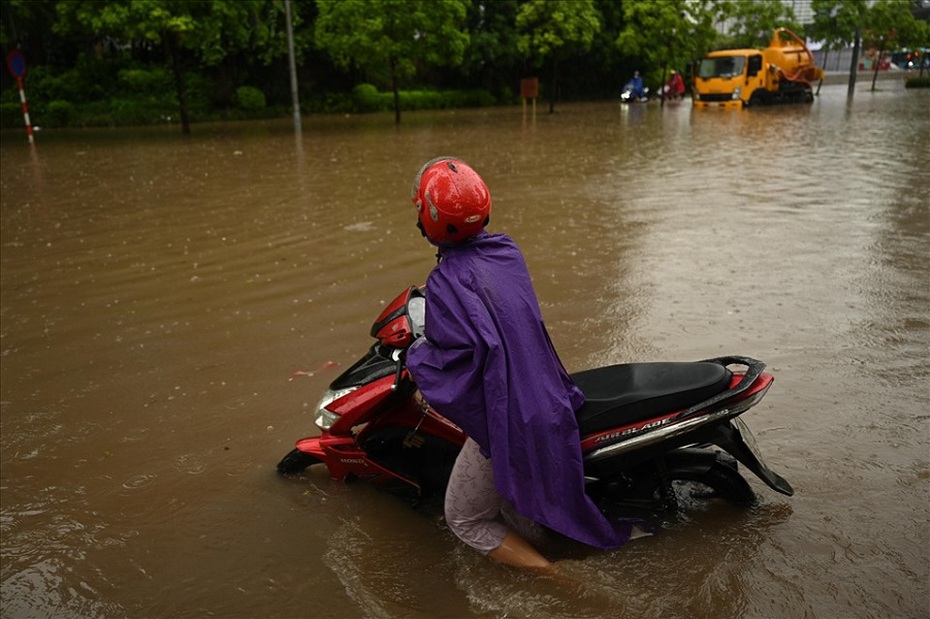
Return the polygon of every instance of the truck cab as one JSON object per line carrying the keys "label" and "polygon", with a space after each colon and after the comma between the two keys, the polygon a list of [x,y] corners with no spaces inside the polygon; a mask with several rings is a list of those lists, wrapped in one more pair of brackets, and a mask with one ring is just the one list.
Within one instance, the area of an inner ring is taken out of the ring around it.
{"label": "truck cab", "polygon": [[762,71],[763,55],[759,50],[747,49],[736,49],[713,52],[707,55],[700,63],[694,79],[693,97],[694,105],[699,108],[716,107],[728,109],[740,109],[748,105],[753,93],[760,89],[766,90],[765,77]]}

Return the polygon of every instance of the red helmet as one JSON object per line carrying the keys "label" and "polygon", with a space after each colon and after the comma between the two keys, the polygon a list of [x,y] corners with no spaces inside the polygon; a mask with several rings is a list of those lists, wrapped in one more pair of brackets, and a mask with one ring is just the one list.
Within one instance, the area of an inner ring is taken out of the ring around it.
{"label": "red helmet", "polygon": [[412,200],[418,212],[418,226],[427,238],[435,244],[457,244],[465,242],[480,233],[489,222],[491,207],[490,193],[483,179],[467,164],[458,159],[450,157],[440,157],[427,162],[416,175],[413,184]]}

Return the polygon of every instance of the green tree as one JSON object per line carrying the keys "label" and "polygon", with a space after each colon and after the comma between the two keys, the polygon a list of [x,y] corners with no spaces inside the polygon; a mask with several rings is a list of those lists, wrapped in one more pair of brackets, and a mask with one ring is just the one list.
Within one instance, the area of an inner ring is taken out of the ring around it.
{"label": "green tree", "polygon": [[[930,20],[917,19],[918,29],[915,38],[915,44],[911,47],[920,47],[925,49],[930,48]],[[926,68],[930,67],[926,54],[924,54],[919,58],[920,72],[920,77],[923,77]]]}
{"label": "green tree", "polygon": [[694,3],[689,0],[668,0],[661,2],[650,0],[626,0],[623,4],[625,24],[618,37],[616,43],[623,54],[637,57],[646,64],[645,73],[665,83],[669,67],[692,63],[710,50],[718,36],[715,25],[726,13],[727,3],[715,2]]}
{"label": "green tree", "polygon": [[563,73],[561,82],[563,94],[566,86],[580,88],[587,94],[602,97],[617,97],[618,77],[621,73],[624,59],[615,43],[624,22],[622,4],[613,0],[595,0],[595,6],[600,13],[601,27],[595,36],[589,52],[572,59],[572,70],[568,81]]}
{"label": "green tree", "polygon": [[399,80],[415,77],[419,65],[460,65],[470,37],[464,29],[469,0],[316,0],[319,12],[315,27],[316,42],[321,48],[328,52],[337,64],[346,68],[356,66],[370,75],[387,72],[389,76],[394,98],[395,122],[399,124],[401,120]]}
{"label": "green tree", "polygon": [[181,0],[114,0],[104,3],[91,0],[67,0],[56,3],[59,20],[56,27],[59,32],[82,31],[98,40],[108,39],[126,45],[141,43],[161,47],[173,74],[183,133],[190,134],[190,121],[184,75],[185,58],[190,57],[201,65],[214,66],[236,51],[250,50],[267,62],[287,52],[284,34],[278,25],[282,19],[283,5],[272,0],[242,0],[238,2],[207,0],[192,2]]}
{"label": "green tree", "polygon": [[31,64],[43,64],[49,61],[49,57],[68,55],[69,50],[65,47],[67,43],[64,39],[55,37],[51,31],[52,25],[55,21],[55,3],[48,1],[24,0],[1,0],[0,5],[0,44],[5,52],[17,47],[21,48]]}
{"label": "green tree", "polygon": [[727,16],[732,20],[727,47],[733,47],[760,48],[768,45],[776,28],[784,27],[802,36],[802,30],[791,6],[779,0],[731,0]]}
{"label": "green tree", "polygon": [[920,41],[922,28],[910,10],[911,4],[909,0],[877,0],[867,11],[865,22],[866,26],[865,34],[867,41],[875,46],[878,50],[873,69],[872,92],[876,89],[877,75],[884,53],[896,46],[906,46]]}
{"label": "green tree", "polygon": [[869,6],[865,0],[812,0],[811,7],[814,14],[813,32],[832,49],[838,49],[855,43],[857,32],[862,29]]}
{"label": "green tree", "polygon": [[853,45],[853,51],[849,72],[848,96],[852,96],[855,87],[858,63],[858,57],[862,31],[868,9],[868,5],[865,0],[812,0],[811,7],[814,13],[814,29],[824,40],[838,48],[848,45]]}
{"label": "green tree", "polygon": [[[872,3],[861,0],[812,0],[811,6],[814,13],[813,33],[824,42],[828,49],[834,49],[853,44],[853,54],[849,71],[848,96],[854,95],[857,74],[859,49],[864,33],[884,51],[892,43],[903,45],[914,43],[918,45],[926,43],[930,29],[926,22],[915,18],[915,3],[910,0],[878,0]],[[871,88],[875,88],[875,75]]]}
{"label": "green tree", "polygon": [[518,36],[515,23],[519,4],[518,0],[499,0],[489,1],[475,0],[470,5],[467,21],[467,29],[470,39],[470,43],[464,54],[461,71],[466,78],[475,81],[478,87],[505,95],[513,92],[515,74],[522,61],[522,56],[518,49]]}
{"label": "green tree", "polygon": [[814,15],[813,22],[806,26],[806,35],[812,40],[821,42],[825,55],[824,65],[826,63],[826,57],[832,51],[841,49],[846,45],[845,34],[840,32],[836,24],[835,7],[826,5],[825,0],[813,0],[811,5]]}
{"label": "green tree", "polygon": [[559,62],[588,51],[601,27],[601,16],[595,5],[593,0],[528,0],[519,7],[516,19],[517,29],[519,33],[518,46],[521,52],[531,57],[539,67],[549,61],[551,69],[551,79],[549,91],[550,113],[554,112],[554,101],[558,94],[558,70]]}

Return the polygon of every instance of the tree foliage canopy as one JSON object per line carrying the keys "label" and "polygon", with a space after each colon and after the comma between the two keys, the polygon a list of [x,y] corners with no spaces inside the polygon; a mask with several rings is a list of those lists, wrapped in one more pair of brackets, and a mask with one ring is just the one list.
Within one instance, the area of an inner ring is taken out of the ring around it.
{"label": "tree foliage canopy", "polygon": [[733,26],[730,31],[730,40],[727,44],[736,47],[758,48],[767,46],[776,28],[784,27],[798,34],[802,33],[802,28],[796,18],[793,8],[780,0],[731,0],[726,10],[728,16],[733,22]]}
{"label": "tree foliage canopy", "polygon": [[[349,0],[290,0],[300,89],[311,110],[332,111],[347,107],[360,80],[370,81],[369,91],[384,87],[391,89],[399,116],[399,86],[425,93],[431,88],[479,90],[503,103],[513,101],[521,78],[541,75],[542,93],[548,100],[614,96],[636,68],[656,87],[668,68],[685,69],[709,50],[725,47],[765,45],[774,27],[785,26],[832,49],[861,40],[885,48],[930,45],[929,15],[912,0],[811,0],[815,18],[804,33],[797,29],[789,5],[779,0]],[[7,52],[18,46],[29,62],[34,112],[40,116],[53,102],[59,111],[88,103],[121,100],[98,115],[112,118],[117,110],[129,109],[128,98],[145,95],[144,109],[125,118],[145,122],[170,115],[171,76],[183,117],[188,106],[195,117],[211,110],[224,110],[236,104],[235,92],[244,85],[262,91],[270,106],[287,106],[290,102],[284,0],[0,0],[0,41]],[[3,101],[14,104],[13,78],[2,73]]]}
{"label": "tree foliage canopy", "polygon": [[519,7],[516,17],[516,27],[519,34],[517,42],[519,50],[530,59],[530,64],[536,67],[541,67],[548,62],[551,69],[549,104],[549,111],[553,113],[555,97],[559,91],[558,78],[559,60],[588,52],[601,27],[600,14],[592,0],[527,0]]}
{"label": "tree foliage canopy", "polygon": [[465,0],[317,0],[319,12],[315,27],[317,45],[329,52],[337,63],[343,66],[355,65],[362,69],[378,71],[393,66],[399,77],[407,78],[416,75],[418,64],[441,65],[454,65],[461,62],[470,38],[464,27],[469,2]]}
{"label": "tree foliage canopy", "polygon": [[715,2],[696,3],[689,0],[667,0],[659,3],[648,0],[627,0],[623,3],[624,25],[615,42],[623,54],[638,58],[647,67],[651,67],[653,73],[666,67],[683,67],[706,53],[719,36],[714,25],[726,15],[727,3]]}
{"label": "tree foliage canopy", "polygon": [[319,12],[315,27],[317,45],[328,52],[338,64],[345,67],[356,66],[370,74],[389,73],[395,99],[395,117],[400,122],[399,93],[399,80],[414,77],[420,65],[456,65],[461,63],[469,41],[469,35],[464,29],[468,6],[467,0],[316,0]]}
{"label": "tree foliage canopy", "polygon": [[843,46],[853,44],[865,21],[865,17],[868,11],[868,5],[863,0],[812,0],[811,7],[814,13],[813,34],[825,43],[828,49],[836,49]]}
{"label": "tree foliage canopy", "polygon": [[528,0],[520,6],[516,16],[516,26],[519,33],[518,47],[521,52],[534,59],[540,64],[550,57],[563,57],[588,51],[601,27],[600,14],[592,0]]}
{"label": "tree foliage canopy", "polygon": [[216,65],[229,55],[242,51],[255,52],[266,64],[286,53],[286,39],[280,23],[283,19],[282,6],[272,0],[242,0],[235,2],[216,0],[189,2],[182,0],[128,0],[102,3],[94,0],[71,0],[55,4],[59,21],[53,26],[57,32],[64,33],[83,31],[89,36],[106,37],[123,42],[144,41],[160,45],[165,43],[167,39],[175,41],[179,47],[194,53],[197,58],[206,65]]}

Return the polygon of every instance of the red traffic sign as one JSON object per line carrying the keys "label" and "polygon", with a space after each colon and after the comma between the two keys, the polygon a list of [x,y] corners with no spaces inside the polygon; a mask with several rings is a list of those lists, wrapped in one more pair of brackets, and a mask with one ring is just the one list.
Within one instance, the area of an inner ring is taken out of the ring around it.
{"label": "red traffic sign", "polygon": [[16,79],[22,79],[27,74],[27,65],[24,55],[18,50],[14,49],[7,55],[7,65],[10,72]]}

